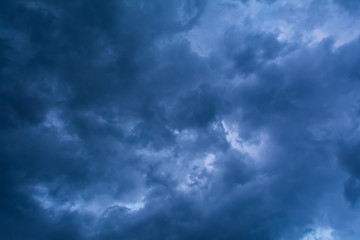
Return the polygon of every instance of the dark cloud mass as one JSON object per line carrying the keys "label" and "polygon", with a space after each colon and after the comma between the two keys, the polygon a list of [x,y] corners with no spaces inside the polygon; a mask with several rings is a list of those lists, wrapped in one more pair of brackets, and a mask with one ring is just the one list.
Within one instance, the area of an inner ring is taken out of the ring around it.
{"label": "dark cloud mass", "polygon": [[201,240],[355,240],[360,238],[360,71],[359,2],[355,1],[324,0],[320,1],[219,0],[215,1],[81,0],[70,1],[50,0],[1,0],[0,6],[0,240],[46,240],[50,239],[99,240],[121,239],[132,240]]}

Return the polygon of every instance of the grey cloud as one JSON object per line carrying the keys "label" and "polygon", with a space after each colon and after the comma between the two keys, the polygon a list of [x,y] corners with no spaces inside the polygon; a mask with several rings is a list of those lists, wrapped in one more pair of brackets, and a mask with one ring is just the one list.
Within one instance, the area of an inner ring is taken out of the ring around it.
{"label": "grey cloud", "polygon": [[[275,11],[299,7],[290,3],[284,6],[277,1],[261,1],[238,5],[232,2],[225,13],[219,4],[204,1],[71,1],[1,1],[0,82],[0,164],[1,194],[0,235],[2,239],[156,239],[300,239],[321,227],[329,227],[337,234],[347,236],[359,234],[351,225],[338,224],[342,217],[341,208],[356,214],[359,197],[358,116],[359,64],[359,38],[351,39],[339,47],[333,35],[309,41],[315,28],[321,29],[330,15],[315,16],[321,7],[303,12],[305,21],[312,21],[310,25],[299,18],[299,34],[305,39],[294,39],[283,24],[273,31],[269,23],[255,19],[260,15],[273,17]],[[205,20],[204,13],[219,20],[210,35],[215,46],[206,55],[198,50],[194,38]],[[237,9],[252,12],[244,23],[237,23]],[[352,215],[350,221],[355,225],[359,219]],[[334,202],[340,207],[332,211]]]}

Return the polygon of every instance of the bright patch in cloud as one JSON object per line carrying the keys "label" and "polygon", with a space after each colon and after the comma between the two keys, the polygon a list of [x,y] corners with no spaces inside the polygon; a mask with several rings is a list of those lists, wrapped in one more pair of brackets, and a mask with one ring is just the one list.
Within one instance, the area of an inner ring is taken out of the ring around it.
{"label": "bright patch in cloud", "polygon": [[308,233],[301,239],[304,240],[336,240],[333,238],[333,234],[334,230],[330,228],[325,227],[325,228],[320,227],[320,228],[315,229],[315,230]]}

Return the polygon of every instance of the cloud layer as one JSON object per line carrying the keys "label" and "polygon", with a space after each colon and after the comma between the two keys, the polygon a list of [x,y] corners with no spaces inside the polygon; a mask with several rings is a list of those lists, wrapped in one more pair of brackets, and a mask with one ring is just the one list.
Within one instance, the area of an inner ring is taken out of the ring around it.
{"label": "cloud layer", "polygon": [[342,240],[358,239],[360,188],[360,68],[359,1],[268,1],[264,0],[240,1],[230,0],[208,1],[187,0],[183,1],[105,1],[95,0],[59,1],[13,1],[0,1],[0,196],[0,239],[81,239],[86,240],[109,239],[189,239]]}

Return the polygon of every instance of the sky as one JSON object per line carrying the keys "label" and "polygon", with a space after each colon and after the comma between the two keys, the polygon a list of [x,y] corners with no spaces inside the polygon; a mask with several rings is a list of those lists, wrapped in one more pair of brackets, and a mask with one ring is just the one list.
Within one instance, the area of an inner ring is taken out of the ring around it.
{"label": "sky", "polygon": [[279,240],[358,240],[360,234],[360,0],[105,0],[0,0],[0,240]]}

